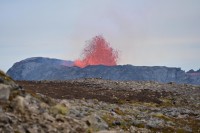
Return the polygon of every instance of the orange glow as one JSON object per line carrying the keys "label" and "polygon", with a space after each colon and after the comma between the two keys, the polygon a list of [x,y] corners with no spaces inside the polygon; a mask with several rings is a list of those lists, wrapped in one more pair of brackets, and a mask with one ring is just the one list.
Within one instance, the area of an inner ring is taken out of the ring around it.
{"label": "orange glow", "polygon": [[82,68],[87,66],[90,65],[101,65],[112,66],[117,65],[118,55],[118,51],[117,51],[110,47],[109,43],[101,36],[95,36],[84,49],[82,55],[83,56],[82,59],[79,59],[74,62],[74,66],[77,66]]}

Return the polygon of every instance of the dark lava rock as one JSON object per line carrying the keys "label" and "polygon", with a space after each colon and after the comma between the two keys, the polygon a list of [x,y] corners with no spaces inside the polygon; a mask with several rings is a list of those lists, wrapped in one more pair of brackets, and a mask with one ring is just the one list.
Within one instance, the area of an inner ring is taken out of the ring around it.
{"label": "dark lava rock", "polygon": [[94,66],[88,66],[84,68],[74,67],[72,61],[68,61],[38,57],[29,58],[16,63],[8,70],[7,74],[11,76],[14,80],[66,80],[70,79],[91,78],[99,78],[111,80],[128,81],[132,80],[137,81],[154,81],[166,83],[169,82],[183,83],[192,84],[200,84],[200,75],[187,73],[179,68],[172,67],[158,66],[149,67],[147,66],[135,66],[129,65],[107,66],[100,65]]}
{"label": "dark lava rock", "polygon": [[[53,133],[84,133],[89,132],[106,133],[149,132],[200,132],[200,86],[177,84],[167,84],[145,81],[119,81],[114,81],[99,79],[84,79],[64,81],[17,81],[18,85],[8,76],[4,73],[0,71],[0,76],[3,81],[0,85],[0,94],[2,98],[0,98],[0,133]],[[9,93],[5,93],[4,90],[9,90]],[[175,101],[176,105],[171,103]]]}

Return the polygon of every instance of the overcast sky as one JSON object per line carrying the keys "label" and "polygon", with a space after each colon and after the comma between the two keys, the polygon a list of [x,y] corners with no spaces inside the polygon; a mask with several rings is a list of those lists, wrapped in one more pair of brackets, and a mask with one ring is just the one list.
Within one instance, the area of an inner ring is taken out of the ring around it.
{"label": "overcast sky", "polygon": [[7,71],[14,63],[26,58],[39,56],[69,60],[74,60],[80,57],[81,52],[85,45],[86,41],[97,35],[103,35],[113,48],[120,50],[120,57],[119,64],[129,64],[143,66],[159,66],[180,67],[184,70],[192,69],[196,70],[200,68],[200,0],[56,0],[0,0],[0,69]]}

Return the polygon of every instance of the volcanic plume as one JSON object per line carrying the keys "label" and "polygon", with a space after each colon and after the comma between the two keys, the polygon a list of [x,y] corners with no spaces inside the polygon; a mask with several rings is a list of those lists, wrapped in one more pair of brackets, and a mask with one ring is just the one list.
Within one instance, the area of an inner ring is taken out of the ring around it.
{"label": "volcanic plume", "polygon": [[74,66],[77,66],[82,68],[87,66],[90,65],[101,65],[112,66],[117,65],[118,55],[118,51],[114,50],[110,45],[103,37],[99,35],[92,38],[89,42],[84,49],[82,53],[82,58],[77,60],[74,62]]}

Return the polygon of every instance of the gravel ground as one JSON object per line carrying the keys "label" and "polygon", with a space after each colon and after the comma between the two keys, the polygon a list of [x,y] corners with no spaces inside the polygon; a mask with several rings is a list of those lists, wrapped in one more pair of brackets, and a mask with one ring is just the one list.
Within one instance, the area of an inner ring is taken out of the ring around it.
{"label": "gravel ground", "polygon": [[5,133],[59,133],[91,133],[95,132],[100,133],[133,133],[137,132],[141,133],[156,132],[193,132],[197,133],[200,132],[200,86],[184,85],[180,85],[173,83],[164,84],[153,82],[125,82],[111,81],[99,79],[86,79],[66,81],[40,81],[36,82],[18,81],[16,85],[10,78],[5,75],[0,73],[0,123],[0,132]]}

